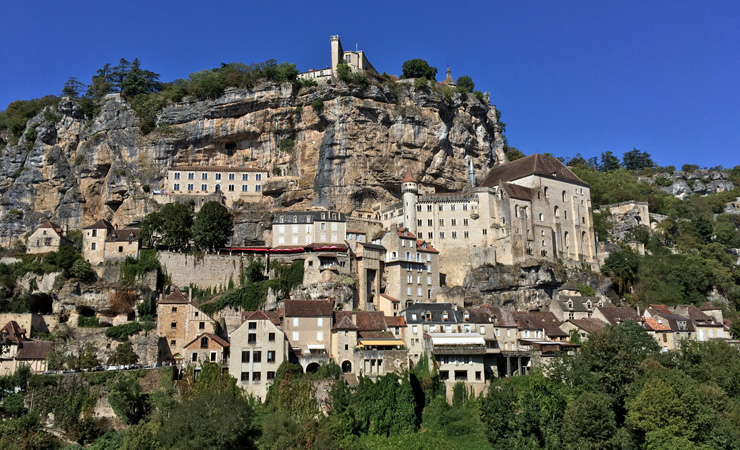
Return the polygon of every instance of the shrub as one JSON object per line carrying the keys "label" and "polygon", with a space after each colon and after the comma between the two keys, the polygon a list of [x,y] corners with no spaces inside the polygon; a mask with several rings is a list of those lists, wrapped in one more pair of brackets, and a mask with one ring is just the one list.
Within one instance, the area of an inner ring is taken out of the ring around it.
{"label": "shrub", "polygon": [[596,294],[596,290],[592,287],[590,285],[584,284],[578,284],[577,283],[576,288],[582,296],[595,296]]}
{"label": "shrub", "polygon": [[317,113],[315,114],[320,114],[323,110],[323,101],[319,99],[317,99],[312,101],[310,105],[311,105],[312,109]]}
{"label": "shrub", "polygon": [[425,77],[419,77],[421,78],[416,78],[414,81],[414,85],[416,89],[421,89],[429,86],[429,80]]}
{"label": "shrub", "polygon": [[121,325],[110,327],[105,330],[105,336],[108,338],[123,341],[127,340],[129,336],[136,334],[144,330],[144,327],[139,322],[135,321]]}
{"label": "shrub", "polygon": [[682,171],[687,172],[693,172],[699,169],[699,166],[694,164],[686,164],[682,165]]}
{"label": "shrub", "polygon": [[671,186],[673,183],[671,179],[663,176],[658,176],[656,179],[656,184],[664,187]]}
{"label": "shrub", "polygon": [[295,145],[295,141],[293,139],[287,138],[280,141],[279,146],[280,151],[288,153],[290,153],[293,149]]}
{"label": "shrub", "polygon": [[75,277],[81,280],[86,280],[92,277],[94,273],[90,263],[82,258],[78,258],[73,264],[70,270],[70,274]]}
{"label": "shrub", "polygon": [[95,316],[90,317],[86,317],[79,314],[77,323],[78,327],[92,328],[96,327],[100,327],[99,319]]}
{"label": "shrub", "polygon": [[145,184],[143,185],[142,186],[142,191],[145,193],[149,193],[151,189],[150,186],[151,185]]}

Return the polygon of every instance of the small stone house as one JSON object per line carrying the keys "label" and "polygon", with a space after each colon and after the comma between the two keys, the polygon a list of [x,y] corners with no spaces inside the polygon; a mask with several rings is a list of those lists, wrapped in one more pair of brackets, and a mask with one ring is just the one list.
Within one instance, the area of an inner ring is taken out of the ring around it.
{"label": "small stone house", "polygon": [[46,359],[51,349],[52,342],[48,341],[37,341],[29,340],[26,336],[26,329],[22,328],[16,321],[8,321],[0,331],[0,376],[12,375],[18,367],[25,365],[30,366],[32,373],[41,373],[48,369]]}
{"label": "small stone house", "polygon": [[229,349],[229,343],[213,333],[202,333],[185,345],[185,359],[187,363],[195,365],[197,371],[199,371],[204,361],[220,364],[224,367],[228,367]]}
{"label": "small stone house", "polygon": [[47,220],[30,235],[27,240],[27,253],[41,253],[56,252],[63,246],[67,246],[71,245],[71,241],[65,236],[61,227],[53,222]]}
{"label": "small stone house", "polygon": [[593,318],[586,318],[582,319],[570,319],[564,322],[561,326],[562,330],[572,336],[572,333],[577,333],[581,342],[585,342],[591,334],[599,331],[605,327],[607,323],[599,319]]}
{"label": "small stone house", "polygon": [[109,222],[102,218],[93,224],[83,229],[83,255],[87,261],[94,265],[102,263],[106,261],[119,261],[129,257],[138,258],[139,252],[139,247],[140,229],[117,229]]}
{"label": "small stone house", "polygon": [[561,321],[576,319],[584,319],[591,318],[595,308],[605,306],[604,301],[596,297],[568,296],[560,295],[558,299],[551,302],[550,307],[550,311]]}
{"label": "small stone house", "polygon": [[306,372],[318,369],[320,362],[329,362],[329,352],[331,341],[331,336],[333,309],[331,301],[311,300],[286,300],[284,307],[284,320],[283,329],[291,347],[292,357],[296,359]]}
{"label": "small stone house", "polygon": [[288,356],[288,343],[285,334],[280,327],[280,318],[275,314],[268,314],[262,311],[250,311],[242,313],[242,324],[230,334],[230,339],[232,355],[229,362],[229,372],[245,390],[249,394],[265,400],[270,383],[274,380],[277,369]]}
{"label": "small stone house", "polygon": [[197,337],[204,333],[214,333],[213,320],[204,312],[192,303],[192,298],[188,299],[178,289],[159,301],[157,307],[157,329],[160,340],[158,351],[158,364],[169,363],[180,365],[184,362],[185,358],[186,345],[191,343]]}
{"label": "small stone house", "polygon": [[408,368],[408,353],[403,347],[404,343],[403,339],[390,330],[382,311],[338,311],[334,313],[334,325],[332,329],[332,355],[342,369],[343,373],[353,373],[374,378],[391,372]]}

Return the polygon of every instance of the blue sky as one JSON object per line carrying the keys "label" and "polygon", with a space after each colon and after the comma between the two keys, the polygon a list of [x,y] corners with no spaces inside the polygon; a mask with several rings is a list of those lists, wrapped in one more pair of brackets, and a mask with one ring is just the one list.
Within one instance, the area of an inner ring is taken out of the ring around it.
{"label": "blue sky", "polygon": [[95,70],[110,62],[138,57],[145,68],[161,74],[161,81],[170,81],[224,62],[257,62],[272,58],[297,64],[299,71],[329,65],[329,35],[339,34],[346,49],[358,44],[378,70],[398,74],[403,61],[421,57],[437,68],[442,78],[448,61],[454,77],[471,75],[478,89],[491,92],[491,101],[502,111],[509,143],[526,153],[550,152],[558,156],[594,156],[609,150],[620,156],[634,147],[649,152],[659,165],[740,166],[740,1],[529,1],[386,2],[309,2],[191,1],[166,2],[133,0],[121,2],[39,0],[35,2],[4,2],[0,24],[0,110],[12,101],[59,93],[66,79],[73,76],[87,83]]}

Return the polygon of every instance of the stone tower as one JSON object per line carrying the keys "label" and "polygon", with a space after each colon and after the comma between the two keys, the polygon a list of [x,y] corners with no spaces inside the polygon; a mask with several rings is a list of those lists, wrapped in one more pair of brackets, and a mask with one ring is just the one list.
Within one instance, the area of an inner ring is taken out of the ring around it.
{"label": "stone tower", "polygon": [[344,54],[340,39],[338,35],[330,36],[331,48],[331,67],[332,75],[336,80],[337,74],[337,65],[342,62],[343,62]]}
{"label": "stone tower", "polygon": [[403,223],[404,227],[408,228],[410,232],[416,235],[417,221],[417,210],[416,205],[418,190],[418,185],[416,180],[408,171],[402,180],[402,192],[403,210],[404,218]]}

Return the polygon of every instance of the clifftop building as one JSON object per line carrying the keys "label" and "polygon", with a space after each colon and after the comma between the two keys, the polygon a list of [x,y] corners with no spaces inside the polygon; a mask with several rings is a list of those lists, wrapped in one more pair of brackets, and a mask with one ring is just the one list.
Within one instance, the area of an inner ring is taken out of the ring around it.
{"label": "clifftop building", "polygon": [[337,65],[343,63],[347,64],[353,71],[363,71],[369,73],[377,74],[377,72],[367,58],[362,50],[357,49],[354,51],[345,51],[342,46],[339,36],[330,36],[331,52],[331,66],[323,69],[317,70],[312,69],[306,72],[300,73],[296,76],[300,79],[311,79],[320,82],[327,82],[337,78]]}
{"label": "clifftop building", "polygon": [[468,269],[488,263],[515,264],[530,260],[562,261],[569,263],[597,264],[594,230],[589,186],[554,157],[536,154],[493,168],[478,186],[459,193],[419,194],[418,182],[408,173],[401,182],[402,201],[381,210],[381,219],[384,227],[403,226],[432,245],[441,253],[440,272],[445,275],[447,285],[461,284]]}

